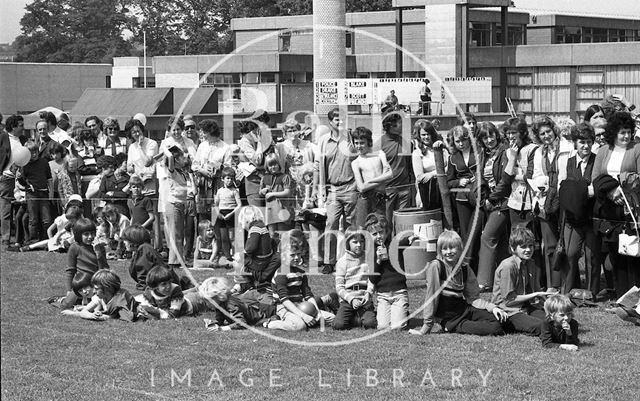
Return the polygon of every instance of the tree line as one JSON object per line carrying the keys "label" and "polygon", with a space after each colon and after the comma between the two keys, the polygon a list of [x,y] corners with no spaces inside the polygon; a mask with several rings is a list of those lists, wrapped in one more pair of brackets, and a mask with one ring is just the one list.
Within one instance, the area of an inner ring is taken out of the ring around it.
{"label": "tree line", "polygon": [[[18,62],[79,63],[111,63],[113,57],[128,56],[141,56],[143,52],[143,33],[146,33],[147,55],[212,54],[223,54],[233,50],[233,36],[229,26],[232,18],[303,15],[312,13],[312,2],[308,0],[34,0],[25,7],[26,11],[20,22],[22,31],[13,44]],[[391,0],[346,0],[346,12],[382,11],[391,9]]]}

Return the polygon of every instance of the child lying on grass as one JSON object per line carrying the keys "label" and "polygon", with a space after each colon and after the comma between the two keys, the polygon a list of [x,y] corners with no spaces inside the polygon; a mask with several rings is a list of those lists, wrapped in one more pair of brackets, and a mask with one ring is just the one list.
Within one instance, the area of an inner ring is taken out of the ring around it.
{"label": "child lying on grass", "polygon": [[579,343],[578,334],[578,324],[573,318],[573,313],[574,305],[568,297],[559,294],[550,296],[544,303],[544,308],[546,315],[546,319],[542,322],[540,332],[540,337],[545,348],[552,348],[556,347],[564,350],[573,351],[577,351]]}
{"label": "child lying on grass", "polygon": [[251,297],[245,298],[231,294],[231,285],[227,279],[218,277],[209,277],[199,286],[197,291],[189,290],[185,293],[185,297],[191,305],[193,314],[208,313],[204,319],[207,330],[212,331],[227,331],[237,329],[243,329],[247,326],[257,325],[274,316],[276,311],[275,305],[271,304],[261,303]]}
{"label": "child lying on grass", "polygon": [[65,315],[76,316],[84,319],[101,321],[111,319],[118,319],[128,321],[135,321],[138,317],[138,304],[132,295],[126,290],[121,288],[121,282],[119,277],[114,273],[109,270],[102,269],[95,273],[91,279],[91,283],[95,291],[95,294],[88,305],[76,307],[75,309],[63,310],[61,313]]}

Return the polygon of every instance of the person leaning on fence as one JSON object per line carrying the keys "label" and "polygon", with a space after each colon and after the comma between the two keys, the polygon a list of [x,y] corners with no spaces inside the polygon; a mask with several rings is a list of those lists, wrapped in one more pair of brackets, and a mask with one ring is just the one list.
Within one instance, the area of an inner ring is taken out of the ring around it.
{"label": "person leaning on fence", "polygon": [[428,264],[426,274],[426,282],[425,301],[423,316],[423,324],[421,328],[409,330],[411,334],[423,335],[431,332],[434,323],[438,322],[446,332],[464,334],[487,335],[500,335],[504,334],[501,324],[507,317],[506,312],[493,303],[481,299],[477,282],[475,275],[468,265],[459,263],[463,247],[462,239],[455,231],[445,230],[437,239],[437,259]]}

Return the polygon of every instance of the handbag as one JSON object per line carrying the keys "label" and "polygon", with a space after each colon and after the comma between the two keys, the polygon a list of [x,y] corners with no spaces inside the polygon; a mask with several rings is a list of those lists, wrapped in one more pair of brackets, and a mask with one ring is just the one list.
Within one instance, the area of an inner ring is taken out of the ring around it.
{"label": "handbag", "polygon": [[[563,215],[562,223],[560,233],[560,237],[557,243],[552,259],[551,266],[554,271],[561,271],[563,267],[568,264],[568,258],[565,245],[564,236],[565,225],[566,217]],[[570,233],[569,241],[571,241],[572,231]]]}
{"label": "handbag", "polygon": [[102,176],[99,175],[93,178],[92,178],[88,185],[87,189],[85,193],[85,199],[88,199],[96,197],[98,195],[100,191],[100,187]]}
{"label": "handbag", "polygon": [[634,214],[634,211],[630,205],[623,191],[621,191],[622,197],[626,205],[629,210],[634,225],[635,231],[635,235],[630,235],[625,232],[620,233],[618,239],[619,239],[618,252],[621,255],[636,257],[640,257],[640,233],[638,227],[638,222]]}

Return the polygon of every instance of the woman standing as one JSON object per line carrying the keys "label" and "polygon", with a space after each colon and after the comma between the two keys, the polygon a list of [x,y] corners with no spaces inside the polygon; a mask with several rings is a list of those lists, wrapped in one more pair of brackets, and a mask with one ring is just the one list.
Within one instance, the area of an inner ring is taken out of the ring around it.
{"label": "woman standing", "polygon": [[480,147],[483,151],[481,157],[482,177],[488,186],[490,195],[484,204],[487,215],[485,225],[480,240],[479,262],[478,269],[478,281],[481,292],[491,291],[493,284],[494,273],[498,263],[508,256],[509,213],[507,203],[507,196],[494,196],[496,188],[502,180],[504,170],[508,160],[505,152],[509,144],[503,139],[495,125],[489,122],[480,122],[477,127],[476,133]]}
{"label": "woman standing", "polygon": [[640,144],[633,142],[633,135],[635,127],[635,121],[629,112],[614,112],[607,122],[605,134],[606,145],[601,147],[597,153],[592,172],[592,181],[596,198],[596,203],[594,209],[594,227],[598,235],[602,237],[605,245],[608,249],[613,268],[616,297],[620,297],[632,286],[640,284],[640,269],[638,269],[638,258],[618,254],[618,237],[624,228],[632,229],[630,213],[639,214],[639,210],[628,210],[622,193],[629,194],[637,190],[640,179],[637,175],[640,171]]}
{"label": "woman standing", "polygon": [[125,132],[131,143],[127,155],[127,159],[128,173],[140,176],[143,181],[144,187],[142,191],[143,195],[152,200],[155,212],[155,217],[153,225],[154,235],[154,246],[156,250],[162,250],[162,239],[158,209],[158,192],[156,176],[155,161],[154,157],[158,152],[158,146],[157,142],[145,136],[145,127],[142,122],[136,119],[129,119],[125,125]]}
{"label": "woman standing", "polygon": [[[462,126],[456,126],[448,132],[448,141],[452,153],[449,159],[447,174],[449,188],[463,190],[475,191],[476,174],[477,162],[476,157],[471,146],[471,141],[468,129]],[[465,262],[471,265],[474,272],[477,272],[477,257],[471,257],[478,254],[478,243],[477,239],[481,233],[483,222],[483,216],[479,215],[475,229],[472,231],[475,214],[475,204],[470,201],[475,198],[469,196],[469,192],[459,191],[455,193],[456,207],[459,220],[461,237],[465,243],[470,242],[465,258]]]}
{"label": "woman standing", "polygon": [[[259,125],[254,120],[247,120],[240,123],[240,131],[243,135],[238,144],[242,153],[241,162],[248,162],[245,169],[241,168],[245,175],[245,191],[248,204],[260,207],[264,206],[264,198],[260,196],[259,192],[260,188],[260,183],[265,172],[264,159],[266,153],[273,152],[274,144],[269,132],[263,132]],[[269,121],[269,117],[265,112],[258,117],[257,121],[265,123]]]}
{"label": "woman standing", "polygon": [[204,219],[215,221],[211,215],[213,199],[217,190],[220,186],[220,179],[223,166],[229,162],[230,158],[229,151],[231,146],[222,140],[221,131],[215,120],[207,119],[200,122],[199,126],[203,136],[203,140],[198,147],[192,166],[196,179],[197,194],[196,209],[199,221]]}
{"label": "woman standing", "polygon": [[[424,119],[420,119],[414,124],[413,137],[417,144],[417,146],[412,153],[412,165],[422,205],[422,210],[429,210],[440,209],[442,206],[442,200],[438,185],[433,145],[439,141],[438,133],[432,123]],[[443,148],[445,160],[448,160],[448,152]]]}
{"label": "woman standing", "polygon": [[565,166],[569,153],[560,151],[560,139],[558,130],[554,121],[548,115],[535,119],[532,129],[535,138],[540,144],[534,154],[534,170],[532,178],[537,188],[533,188],[537,195],[540,211],[538,215],[543,246],[546,282],[547,288],[560,289],[562,282],[562,276],[561,272],[553,269],[551,265],[559,236],[558,221],[559,203],[558,190],[559,186],[558,175],[561,166]]}

